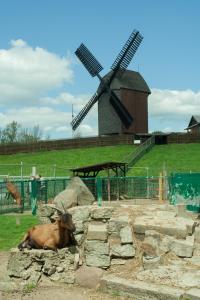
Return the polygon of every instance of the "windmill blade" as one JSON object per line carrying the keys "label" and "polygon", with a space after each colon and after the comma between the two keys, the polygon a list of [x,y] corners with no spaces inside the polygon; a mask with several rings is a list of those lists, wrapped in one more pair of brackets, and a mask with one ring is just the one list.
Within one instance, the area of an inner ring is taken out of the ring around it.
{"label": "windmill blade", "polygon": [[119,69],[125,70],[128,66],[137,50],[143,38],[139,31],[134,30],[127,41],[119,54],[111,67],[115,74]]}
{"label": "windmill blade", "polygon": [[127,110],[120,100],[113,91],[111,91],[110,100],[111,105],[112,105],[120,119],[126,128],[129,128],[133,121],[133,119],[132,117]]}
{"label": "windmill blade", "polygon": [[85,117],[94,104],[95,104],[103,92],[99,92],[101,93],[95,93],[89,101],[79,113],[72,121],[71,124],[73,130],[77,130],[76,129],[80,124],[81,122]]}
{"label": "windmill blade", "polygon": [[82,43],[78,49],[75,52],[76,55],[80,60],[91,75],[93,77],[97,75],[97,74],[103,70],[103,68],[101,65],[93,55],[83,43]]}

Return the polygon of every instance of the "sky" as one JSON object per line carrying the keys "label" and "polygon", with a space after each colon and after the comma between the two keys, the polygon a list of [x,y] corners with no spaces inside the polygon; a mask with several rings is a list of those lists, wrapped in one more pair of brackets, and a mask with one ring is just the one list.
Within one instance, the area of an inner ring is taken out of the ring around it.
{"label": "sky", "polygon": [[[122,1],[110,0],[86,0],[82,1],[60,0],[0,0],[0,95],[0,128],[4,128],[9,122],[16,121],[25,128],[30,128],[39,125],[42,130],[44,139],[71,138],[73,134],[70,123],[72,119],[72,104],[75,116],[95,92],[99,82],[97,78],[92,78],[84,67],[78,60],[74,53],[82,42],[86,45],[103,66],[102,76],[108,72],[113,62],[131,33],[135,29],[139,30],[144,38],[128,69],[139,71],[152,91],[148,101],[149,121],[149,131],[184,131],[188,124],[192,115],[200,115],[200,65],[199,61],[200,45],[200,20],[199,16],[200,6],[200,0],[126,0]],[[98,134],[97,117],[97,109],[96,104],[81,124],[75,134],[81,136],[94,136]]]}

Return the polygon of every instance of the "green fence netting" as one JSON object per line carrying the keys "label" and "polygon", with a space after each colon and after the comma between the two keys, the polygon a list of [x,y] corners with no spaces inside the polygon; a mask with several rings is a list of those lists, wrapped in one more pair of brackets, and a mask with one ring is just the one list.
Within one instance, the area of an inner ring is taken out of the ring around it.
{"label": "green fence netting", "polygon": [[[102,201],[109,201],[127,199],[142,199],[144,198],[157,199],[158,195],[158,178],[136,177],[120,177],[102,178],[99,177],[95,178],[84,178],[82,179],[94,196],[100,206]],[[22,207],[20,208],[15,204],[13,198],[8,193],[5,182],[0,182],[0,213],[12,212],[31,209],[34,215],[36,212],[37,203],[40,202],[46,203],[54,198],[55,196],[66,188],[71,178],[66,177],[64,178],[47,178],[40,180],[15,180],[14,183],[20,192],[22,199]]]}
{"label": "green fence netting", "polygon": [[171,203],[175,205],[180,204],[184,204],[186,205],[188,210],[196,212],[200,212],[200,173],[176,173],[171,175],[169,179],[170,191],[170,199]]}

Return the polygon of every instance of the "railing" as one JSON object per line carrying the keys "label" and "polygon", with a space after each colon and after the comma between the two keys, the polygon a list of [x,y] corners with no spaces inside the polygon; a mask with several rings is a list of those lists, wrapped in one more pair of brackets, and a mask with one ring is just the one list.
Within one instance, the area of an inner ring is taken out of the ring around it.
{"label": "railing", "polygon": [[123,161],[124,162],[127,164],[126,167],[126,171],[128,171],[128,168],[132,167],[142,156],[152,149],[152,148],[155,144],[155,136],[153,136],[148,139],[141,145],[132,153],[127,156]]}

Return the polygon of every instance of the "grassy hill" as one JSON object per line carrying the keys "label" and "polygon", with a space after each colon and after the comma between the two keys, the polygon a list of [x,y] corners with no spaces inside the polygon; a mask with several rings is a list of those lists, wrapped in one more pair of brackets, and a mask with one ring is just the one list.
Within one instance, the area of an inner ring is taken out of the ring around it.
{"label": "grassy hill", "polygon": [[[66,150],[41,152],[27,153],[20,153],[12,155],[0,155],[0,175],[20,175],[21,168],[20,166],[20,162],[23,162],[23,175],[30,175],[32,166],[36,166],[37,170],[37,173],[43,176],[53,176],[55,169],[57,176],[68,176],[72,174],[69,169],[94,164],[101,163],[109,161],[120,161],[129,154],[133,152],[136,146],[128,145],[117,145],[115,146],[110,146],[89,148],[75,149]],[[6,165],[10,163],[10,166]],[[12,164],[16,164],[15,166]]]}
{"label": "grassy hill", "polygon": [[[36,166],[37,170],[37,173],[43,176],[53,176],[55,171],[57,176],[67,176],[71,175],[70,168],[74,168],[93,164],[102,163],[108,161],[121,161],[136,149],[134,145],[118,145],[116,146],[97,147],[91,148],[75,149],[55,151],[28,153],[24,153],[12,155],[0,155],[0,175],[20,175],[21,169],[20,162],[23,162],[23,175],[30,175],[32,166]],[[200,172],[200,144],[171,144],[165,145],[156,146],[139,161],[128,173],[129,176],[147,176],[147,167],[149,176],[158,176],[164,166],[168,174],[172,172]],[[101,172],[100,175],[104,175]]]}
{"label": "grassy hill", "polygon": [[148,153],[136,164],[134,168],[129,171],[128,175],[142,175],[146,176],[147,172],[146,167],[148,167],[149,175],[159,176],[159,172],[165,167],[168,174],[171,172],[200,172],[200,143],[194,144],[177,144],[161,145],[157,145]]}

